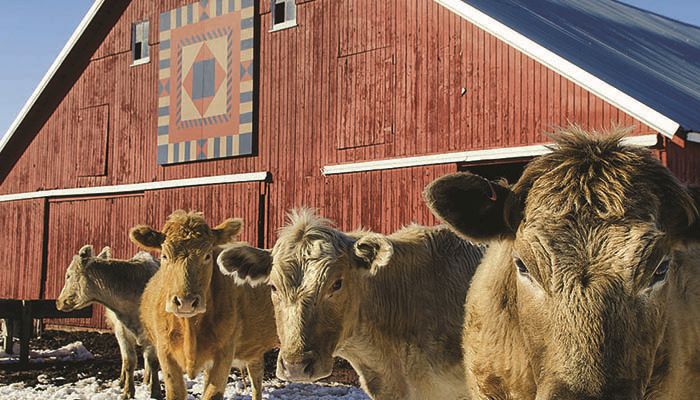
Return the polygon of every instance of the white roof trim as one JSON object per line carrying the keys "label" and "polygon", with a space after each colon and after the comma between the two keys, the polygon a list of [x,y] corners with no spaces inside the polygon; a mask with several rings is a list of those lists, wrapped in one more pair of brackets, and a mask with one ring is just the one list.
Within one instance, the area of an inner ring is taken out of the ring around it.
{"label": "white roof trim", "polygon": [[[546,144],[534,145],[459,152],[435,154],[431,155],[399,158],[353,163],[340,164],[325,166],[321,169],[322,175],[330,175],[351,173],[367,171],[382,170],[452,163],[469,162],[530,157],[542,155],[551,151]],[[649,147],[657,144],[657,135],[630,136],[623,139],[623,143],[633,145]]]}
{"label": "white roof trim", "polygon": [[461,0],[434,0],[453,12],[541,63],[621,109],[635,118],[670,138],[677,132],[680,127],[678,123],[598,78],[498,21],[479,10],[467,4]]}
{"label": "white roof trim", "polygon": [[700,133],[696,132],[689,132],[686,139],[689,141],[697,143],[700,143]]}
{"label": "white roof trim", "polygon": [[1,153],[24,119],[48,84],[53,78],[55,74],[93,19],[106,0],[95,0],[95,1],[69,39],[40,82],[2,138],[0,138],[0,153]]}
{"label": "white roof trim", "polygon": [[105,194],[110,194],[140,192],[148,190],[152,190],[219,184],[264,181],[269,177],[268,171],[257,172],[184,179],[171,180],[121,185],[90,187],[61,189],[3,195],[0,195],[0,202],[51,197],[80,196],[89,196]]}

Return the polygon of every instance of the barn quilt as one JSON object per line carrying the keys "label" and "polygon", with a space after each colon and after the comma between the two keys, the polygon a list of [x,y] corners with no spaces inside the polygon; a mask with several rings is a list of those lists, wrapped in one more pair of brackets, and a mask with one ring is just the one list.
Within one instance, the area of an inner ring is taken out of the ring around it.
{"label": "barn quilt", "polygon": [[159,50],[158,116],[158,164],[166,164],[251,154],[253,150],[254,33],[254,0],[202,0],[197,3],[187,5],[161,14],[159,30],[160,45]]}

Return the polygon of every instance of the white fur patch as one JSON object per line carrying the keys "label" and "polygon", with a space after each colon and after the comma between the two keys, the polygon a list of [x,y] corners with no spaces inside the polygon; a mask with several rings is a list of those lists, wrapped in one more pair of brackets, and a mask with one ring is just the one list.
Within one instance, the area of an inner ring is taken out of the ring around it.
{"label": "white fur patch", "polygon": [[225,271],[225,269],[221,268],[223,273],[228,276],[232,277],[237,285],[242,286],[248,285],[252,287],[256,287],[260,285],[268,283],[268,276],[262,277],[257,279],[253,279],[249,276],[244,277],[246,278],[241,278],[237,271],[231,272]]}

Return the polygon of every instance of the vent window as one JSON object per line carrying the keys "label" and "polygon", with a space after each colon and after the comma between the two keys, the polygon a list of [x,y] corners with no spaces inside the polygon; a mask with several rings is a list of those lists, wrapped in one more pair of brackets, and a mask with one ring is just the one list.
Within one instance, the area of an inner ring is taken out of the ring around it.
{"label": "vent window", "polygon": [[272,27],[271,31],[284,29],[296,26],[296,5],[294,0],[271,0]]}
{"label": "vent window", "polygon": [[149,21],[142,21],[132,24],[132,65],[137,65],[146,63],[150,61],[149,54],[148,38],[149,34]]}

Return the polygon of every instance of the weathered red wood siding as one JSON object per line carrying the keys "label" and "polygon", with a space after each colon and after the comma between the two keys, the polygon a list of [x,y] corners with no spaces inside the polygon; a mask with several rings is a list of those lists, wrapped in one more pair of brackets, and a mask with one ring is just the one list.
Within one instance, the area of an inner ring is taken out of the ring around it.
{"label": "weathered red wood siding", "polygon": [[39,298],[41,285],[43,244],[44,240],[44,231],[45,199],[25,200],[0,203],[0,227],[2,234],[0,250],[0,267],[2,271],[0,275],[0,298],[12,298],[16,299],[29,298]]}
{"label": "weathered red wood siding", "polygon": [[[57,282],[75,250],[84,242],[115,245],[118,256],[128,256],[134,249],[128,245],[118,250],[129,226],[139,221],[160,225],[167,214],[177,208],[202,208],[212,222],[234,214],[246,220],[244,240],[257,243],[258,193],[265,193],[265,244],[271,245],[289,207],[312,206],[347,230],[363,225],[386,233],[414,220],[421,223],[435,222],[419,198],[425,184],[440,174],[456,170],[455,164],[324,177],[319,173],[323,165],[463,150],[525,145],[546,141],[543,131],[570,121],[588,128],[607,128],[613,124],[634,125],[634,134],[653,133],[650,128],[430,0],[321,0],[297,1],[297,27],[270,33],[269,0],[258,0],[257,41],[259,79],[256,129],[258,137],[257,154],[253,156],[162,166],[156,163],[156,125],[159,13],[193,2],[189,0],[133,1],[93,55],[88,66],[45,123],[0,185],[0,195],[41,190],[135,183],[269,170],[272,183],[189,188],[146,193],[140,202],[125,206],[103,205],[94,210],[101,217],[83,221],[90,226],[69,226],[52,211],[49,232],[51,278],[47,282],[47,295],[55,294]],[[80,176],[83,169],[96,170],[99,163],[82,167],[87,155],[78,151],[75,140],[80,110],[100,106],[108,116],[106,140],[106,173],[101,176]],[[130,36],[132,22],[149,19],[151,63],[131,68]],[[35,241],[41,248],[43,225],[34,223],[32,231],[22,235],[20,242]],[[23,258],[16,268],[31,275],[42,266],[34,258]],[[11,222],[1,227],[0,240],[11,241],[19,229]],[[90,203],[54,203],[70,216]],[[22,293],[15,282],[1,289],[11,293]],[[105,219],[116,228],[113,232],[101,231]]]}
{"label": "weathered red wood siding", "polygon": [[673,143],[667,144],[666,165],[682,182],[699,185],[700,183],[700,144],[692,142],[686,141],[684,149]]}
{"label": "weathered red wood siding", "polygon": [[[98,253],[104,246],[110,246],[113,250],[113,256],[119,258],[130,258],[139,250],[128,238],[128,230],[135,225],[145,223],[160,228],[169,214],[179,208],[203,211],[212,227],[227,218],[237,216],[257,216],[259,183],[232,184],[154,191],[138,194],[93,198],[79,198],[51,201],[49,207],[50,229],[48,239],[47,275],[45,284],[46,298],[56,298],[64,284],[65,272],[73,257],[84,244],[92,244]],[[62,326],[79,326],[103,329],[109,328],[104,319],[104,307],[96,306],[92,319],[71,319],[51,321]],[[256,220],[245,221],[244,229],[239,238],[257,245],[257,231]]]}
{"label": "weathered red wood siding", "polygon": [[[298,27],[270,33],[270,14],[259,14],[260,77],[258,125],[258,156],[166,166],[156,164],[156,117],[157,34],[159,13],[192,1],[156,1],[134,0],[94,55],[93,60],[0,186],[0,194],[69,187],[130,183],[264,170],[270,170],[274,176],[314,176],[324,164],[462,150],[521,145],[544,141],[543,130],[572,121],[588,127],[606,127],[613,123],[636,126],[636,132],[650,133],[651,129],[440,6],[431,0],[396,0],[380,7],[374,0],[317,0],[300,3],[297,8]],[[73,135],[79,110],[100,105],[109,105],[108,163],[106,176],[79,179],[75,165],[81,161]],[[339,132],[354,132],[360,137],[379,113],[387,113],[384,108],[372,106],[376,97],[393,101],[391,125],[393,132],[380,144],[339,149]],[[130,39],[131,22],[150,19],[151,63],[131,68]],[[392,57],[395,87],[387,94],[383,85],[366,85],[366,81],[388,73],[384,61]],[[344,65],[354,62],[363,72],[352,75],[353,82],[342,82]],[[340,87],[355,91],[349,101],[343,96]],[[259,0],[261,12],[268,9],[267,1]],[[353,118],[340,118],[351,110]],[[296,157],[303,151],[308,157]]]}
{"label": "weathered red wood siding", "polygon": [[[83,245],[92,244],[97,254],[105,246],[110,246],[113,251],[113,256],[119,258],[130,258],[139,250],[128,239],[128,229],[146,219],[146,212],[144,194],[136,194],[108,198],[81,198],[51,201],[49,205],[49,225],[47,261],[47,273],[45,285],[46,298],[57,298],[63,286],[67,267]],[[52,322],[74,326],[86,326],[104,329],[108,328],[104,319],[104,307],[95,305],[92,319],[69,319]]]}

